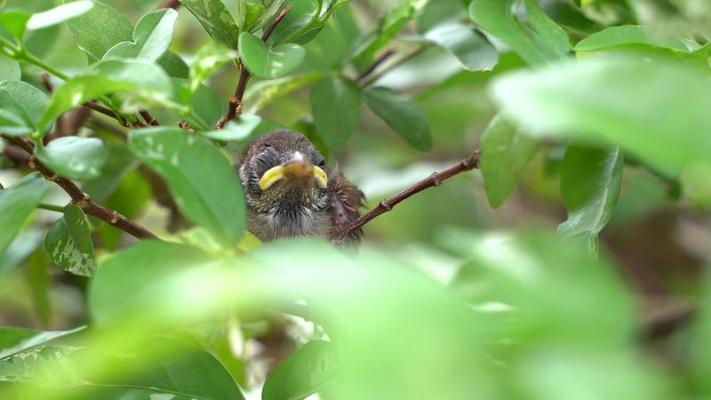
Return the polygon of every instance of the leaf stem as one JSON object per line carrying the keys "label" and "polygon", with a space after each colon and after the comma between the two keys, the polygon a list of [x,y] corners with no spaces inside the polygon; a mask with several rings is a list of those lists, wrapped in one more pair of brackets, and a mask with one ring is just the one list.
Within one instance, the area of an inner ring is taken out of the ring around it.
{"label": "leaf stem", "polygon": [[37,208],[40,209],[54,212],[63,213],[65,207],[61,206],[42,203],[41,203],[37,205]]}

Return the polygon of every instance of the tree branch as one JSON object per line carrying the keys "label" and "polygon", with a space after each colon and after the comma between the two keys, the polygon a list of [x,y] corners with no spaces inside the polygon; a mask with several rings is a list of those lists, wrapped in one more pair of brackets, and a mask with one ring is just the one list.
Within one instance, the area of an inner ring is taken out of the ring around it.
{"label": "tree branch", "polygon": [[[251,77],[251,73],[240,59],[237,63],[238,69],[240,74],[238,83],[234,95],[230,96],[228,110],[224,116],[215,124],[215,129],[223,129],[228,122],[237,118],[241,115],[243,107],[243,100],[247,85],[248,82]],[[280,11],[266,31],[262,34],[262,41],[266,42],[277,27],[291,9],[291,4]]]}
{"label": "tree branch", "polygon": [[85,213],[101,220],[139,239],[148,238],[155,238],[156,236],[145,228],[129,220],[114,210],[109,209],[92,201],[89,195],[81,190],[77,185],[68,179],[57,175],[45,166],[33,156],[34,150],[34,145],[25,139],[17,137],[5,136],[6,140],[21,148],[29,155],[27,160],[30,168],[39,171],[46,179],[56,183],[69,195],[73,203],[82,208]]}
{"label": "tree branch", "polygon": [[392,210],[396,205],[418,193],[432,187],[439,186],[446,180],[461,173],[475,169],[479,167],[480,154],[480,150],[475,150],[470,156],[453,166],[442,171],[434,173],[427,178],[422,180],[392,196],[383,200],[374,208],[356,220],[340,232],[337,236],[338,240],[343,240],[352,233],[371,221],[383,214]]}

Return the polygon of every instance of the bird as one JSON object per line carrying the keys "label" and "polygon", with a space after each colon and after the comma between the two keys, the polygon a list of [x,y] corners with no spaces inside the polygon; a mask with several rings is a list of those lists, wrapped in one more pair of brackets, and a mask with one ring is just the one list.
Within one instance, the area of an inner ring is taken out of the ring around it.
{"label": "bird", "polygon": [[341,173],[328,167],[324,158],[309,139],[300,133],[282,129],[264,135],[248,145],[237,167],[246,200],[248,230],[263,241],[271,241],[283,238],[306,236],[313,236],[340,243],[358,243],[363,233],[359,228],[344,237],[339,234],[360,217],[359,209],[364,206],[365,195]]}

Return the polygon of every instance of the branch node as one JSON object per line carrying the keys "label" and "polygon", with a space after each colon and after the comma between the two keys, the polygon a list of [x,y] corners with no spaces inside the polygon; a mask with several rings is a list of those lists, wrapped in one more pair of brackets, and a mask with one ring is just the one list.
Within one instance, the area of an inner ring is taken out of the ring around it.
{"label": "branch node", "polygon": [[381,207],[388,211],[390,211],[395,207],[386,200],[384,200],[379,203],[379,204]]}

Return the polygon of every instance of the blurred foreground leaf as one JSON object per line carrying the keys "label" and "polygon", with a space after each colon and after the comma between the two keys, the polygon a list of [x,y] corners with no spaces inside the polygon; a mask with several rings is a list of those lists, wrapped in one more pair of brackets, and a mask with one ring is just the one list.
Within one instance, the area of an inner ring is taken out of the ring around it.
{"label": "blurred foreground leaf", "polygon": [[37,173],[32,173],[13,185],[0,191],[0,254],[4,254],[6,248],[17,234],[27,218],[41,200],[47,187],[46,181]]}
{"label": "blurred foreground leaf", "polygon": [[536,72],[527,72],[511,74],[496,80],[492,88],[493,97],[502,105],[507,116],[528,128],[525,132],[540,135],[552,135],[579,140],[616,144],[639,158],[648,165],[670,177],[678,177],[685,166],[695,161],[711,161],[711,137],[705,133],[711,131],[711,115],[705,106],[711,103],[711,81],[708,76],[690,68],[664,63],[651,64],[633,59],[608,57],[561,63]]}
{"label": "blurred foreground leaf", "polygon": [[336,366],[336,356],[333,352],[333,346],[330,342],[322,341],[312,341],[292,353],[271,372],[264,385],[262,393],[262,400],[289,400],[304,399],[317,392],[327,383],[333,379],[334,370]]}

